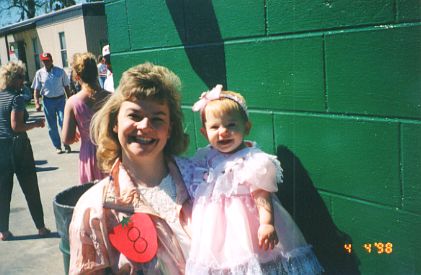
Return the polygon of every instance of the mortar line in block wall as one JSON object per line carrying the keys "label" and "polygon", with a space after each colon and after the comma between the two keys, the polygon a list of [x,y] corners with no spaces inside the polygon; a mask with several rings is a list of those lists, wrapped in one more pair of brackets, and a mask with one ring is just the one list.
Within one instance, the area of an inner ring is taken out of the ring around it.
{"label": "mortar line in block wall", "polygon": [[404,187],[403,174],[404,170],[403,163],[403,127],[402,123],[399,122],[398,125],[398,156],[399,168],[400,196],[400,200],[401,206],[399,207],[403,208],[404,206]]}
{"label": "mortar line in block wall", "polygon": [[[372,115],[359,114],[341,113],[336,113],[332,112],[328,113],[323,112],[307,111],[293,110],[295,111],[283,110],[277,110],[262,108],[249,107],[248,110],[251,113],[262,114],[283,115],[296,116],[315,117],[335,119],[356,120],[370,122],[377,122],[398,123],[398,122],[406,124],[421,124],[421,118],[417,119],[417,118],[391,117],[380,116]],[[190,110],[192,105],[188,104],[182,104],[182,108]]]}
{"label": "mortar line in block wall", "polygon": [[322,60],[323,78],[323,85],[324,107],[326,112],[329,112],[328,105],[328,96],[327,77],[327,70],[326,65],[327,67],[326,53],[326,49],[325,34],[323,34],[322,39]]}
{"label": "mortar line in block wall", "polygon": [[[315,117],[337,119],[356,120],[370,122],[380,122],[395,123],[400,122],[410,124],[421,124],[421,119],[416,119],[397,117],[388,117],[371,115],[357,114],[332,113],[328,113],[301,111],[281,111],[271,110],[275,113],[273,114],[284,115],[296,116]],[[258,113],[257,109],[250,108],[248,112],[254,112]]]}
{"label": "mortar line in block wall", "polygon": [[267,0],[264,0],[264,35],[267,36],[268,36],[268,13],[267,4]]}
{"label": "mortar line in block wall", "polygon": [[[421,214],[419,213],[414,212],[402,209],[402,208],[390,205],[382,204],[378,202],[360,198],[354,196],[346,195],[328,190],[317,188],[317,189],[319,193],[332,198],[336,198],[361,204],[380,208],[389,210],[398,211],[402,213],[408,214],[416,216],[421,217]],[[332,205],[332,212],[334,209],[334,205]]]}
{"label": "mortar line in block wall", "polygon": [[270,115],[271,115],[272,131],[272,152],[276,152],[276,144],[275,140],[276,142],[275,130],[276,128],[274,116],[273,112],[271,112]]}
{"label": "mortar line in block wall", "polygon": [[392,9],[394,16],[394,21],[397,22],[398,22],[398,5],[397,0],[394,0],[392,4],[393,6],[392,5]]}
{"label": "mortar line in block wall", "polygon": [[128,12],[127,0],[124,1],[126,16],[126,22],[128,34],[128,38],[129,42],[128,40],[130,47],[130,51],[133,47],[132,48],[131,38],[131,32],[130,25],[128,21],[128,14],[129,10]]}

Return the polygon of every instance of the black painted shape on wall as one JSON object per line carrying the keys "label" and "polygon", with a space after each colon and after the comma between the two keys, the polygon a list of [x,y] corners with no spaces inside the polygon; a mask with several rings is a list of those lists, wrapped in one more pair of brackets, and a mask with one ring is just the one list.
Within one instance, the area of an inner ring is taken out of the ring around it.
{"label": "black painted shape on wall", "polygon": [[[217,84],[222,84],[226,90],[227,86],[226,73],[225,50],[223,41],[217,19],[211,0],[185,0],[185,2],[181,0],[165,0],[180,38],[182,42],[187,56],[192,67],[196,73],[207,86],[208,88],[212,88]],[[179,16],[179,5],[184,4],[184,16]]]}
{"label": "black painted shape on wall", "polygon": [[361,274],[358,267],[359,261],[355,254],[345,254],[344,243],[352,243],[350,236],[338,229],[334,223],[322,199],[315,188],[311,179],[299,159],[286,146],[278,146],[277,151],[277,158],[280,161],[284,171],[284,181],[279,187],[277,195],[282,204],[294,219],[308,243],[312,245],[318,259],[325,270],[325,274],[343,274],[348,275]]}

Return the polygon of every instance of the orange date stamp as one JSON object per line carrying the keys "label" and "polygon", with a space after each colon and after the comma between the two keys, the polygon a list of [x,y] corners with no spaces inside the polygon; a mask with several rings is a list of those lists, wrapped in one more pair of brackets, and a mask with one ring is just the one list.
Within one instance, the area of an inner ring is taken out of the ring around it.
{"label": "orange date stamp", "polygon": [[[373,243],[365,243],[361,245],[361,248],[367,253],[386,254],[384,255],[392,254],[393,252],[393,243],[389,242],[375,242]],[[355,248],[352,243],[347,243],[343,246],[346,253],[349,254],[353,253]]]}

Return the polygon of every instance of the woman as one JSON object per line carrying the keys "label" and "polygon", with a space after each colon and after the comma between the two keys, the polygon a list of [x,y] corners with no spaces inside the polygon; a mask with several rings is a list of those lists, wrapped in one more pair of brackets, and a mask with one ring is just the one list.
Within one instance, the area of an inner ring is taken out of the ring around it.
{"label": "woman", "polygon": [[74,80],[80,84],[81,88],[79,92],[68,99],[65,106],[62,132],[63,144],[73,144],[81,139],[81,144],[79,156],[79,183],[82,184],[102,179],[104,177],[99,168],[96,161],[96,148],[90,140],[89,127],[93,114],[98,110],[110,94],[100,87],[98,81],[98,74],[95,57],[92,53],[83,53],[73,55],[72,68],[72,73]]}
{"label": "woman", "polygon": [[104,274],[108,272],[115,274],[179,274],[184,274],[185,261],[190,247],[190,238],[187,228],[191,214],[191,202],[181,175],[186,178],[191,176],[187,160],[173,156],[185,151],[188,142],[187,135],[183,132],[182,115],[178,90],[179,80],[177,76],[166,68],[148,63],[131,68],[124,73],[117,90],[93,118],[91,135],[98,146],[97,155],[100,166],[111,175],[95,185],[82,196],[75,207],[69,230],[70,250],[70,274]]}
{"label": "woman", "polygon": [[10,62],[0,68],[0,165],[1,169],[0,176],[0,240],[4,241],[12,238],[13,236],[9,229],[9,224],[10,206],[13,184],[13,176],[16,175],[27,202],[30,212],[32,218],[38,231],[39,236],[43,237],[49,234],[50,230],[45,227],[43,212],[35,167],[35,163],[30,141],[27,135],[26,131],[30,130],[37,127],[44,127],[45,123],[44,119],[40,119],[32,122],[26,122],[29,116],[25,108],[25,102],[24,98],[20,93],[23,86],[25,73],[25,65],[20,61],[16,62]]}

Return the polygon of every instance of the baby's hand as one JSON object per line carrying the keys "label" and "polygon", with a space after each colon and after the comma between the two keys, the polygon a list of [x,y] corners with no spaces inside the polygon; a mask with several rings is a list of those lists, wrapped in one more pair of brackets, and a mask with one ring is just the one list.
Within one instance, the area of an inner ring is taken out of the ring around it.
{"label": "baby's hand", "polygon": [[273,249],[278,242],[278,239],[276,231],[273,225],[269,224],[260,224],[258,231],[259,248],[264,249],[264,250]]}

